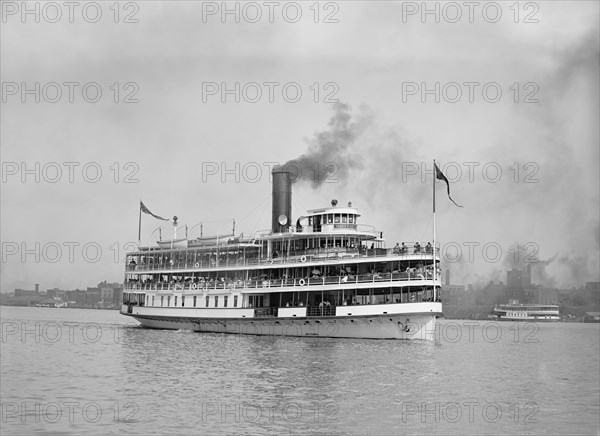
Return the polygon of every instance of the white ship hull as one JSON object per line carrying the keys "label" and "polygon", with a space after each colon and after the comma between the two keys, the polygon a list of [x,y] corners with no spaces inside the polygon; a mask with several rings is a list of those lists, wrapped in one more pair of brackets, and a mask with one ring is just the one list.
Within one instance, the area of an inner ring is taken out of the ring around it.
{"label": "white ship hull", "polygon": [[[145,327],[158,329],[189,330],[201,332],[274,336],[341,338],[422,340],[434,340],[436,317],[441,315],[441,303],[425,303],[382,305],[377,306],[378,314],[349,316],[297,317],[270,317],[266,318],[252,317],[243,318],[237,317],[197,317],[190,313],[193,309],[171,309],[170,313],[160,314],[156,308],[133,307],[132,313],[127,313],[127,306],[123,306],[122,313],[133,317]],[[404,310],[396,306],[411,306],[427,311]],[[353,309],[360,306],[345,306],[343,310]],[[382,314],[385,308],[396,313]],[[363,308],[370,309],[369,305]]]}

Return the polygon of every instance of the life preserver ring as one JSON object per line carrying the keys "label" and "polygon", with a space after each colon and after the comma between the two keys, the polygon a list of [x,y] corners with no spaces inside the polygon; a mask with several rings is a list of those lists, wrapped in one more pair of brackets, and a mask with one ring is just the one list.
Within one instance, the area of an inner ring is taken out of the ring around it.
{"label": "life preserver ring", "polygon": [[301,255],[300,261],[302,262],[306,262],[307,258],[304,254],[302,257]]}
{"label": "life preserver ring", "polygon": [[305,281],[304,279],[300,279],[298,283],[299,283],[299,286],[305,286]]}
{"label": "life preserver ring", "polygon": [[198,287],[199,286],[195,283],[192,284],[192,289],[197,289]]}
{"label": "life preserver ring", "polygon": [[195,268],[199,268],[200,267],[200,263],[198,262],[197,261],[194,265]]}

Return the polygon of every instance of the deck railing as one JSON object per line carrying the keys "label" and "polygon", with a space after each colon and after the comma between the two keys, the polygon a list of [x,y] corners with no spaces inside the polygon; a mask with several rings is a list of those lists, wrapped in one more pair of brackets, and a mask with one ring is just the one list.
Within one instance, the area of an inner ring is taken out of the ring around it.
{"label": "deck railing", "polygon": [[[427,260],[433,258],[433,249],[422,246],[419,250],[411,246],[405,250],[400,250],[393,248],[359,250],[355,248],[343,248],[311,249],[285,256],[265,258],[246,258],[242,256],[219,259],[203,259],[206,255],[195,257],[189,252],[185,259],[171,258],[162,255],[159,263],[147,262],[142,264],[130,263],[126,265],[126,272],[139,272],[163,270],[183,270],[229,268],[238,268],[252,266],[264,266],[312,263],[323,263],[332,262],[341,263],[351,260],[372,258],[377,259],[389,257],[398,257],[402,260],[416,260],[420,259]],[[439,257],[439,248],[435,250]],[[144,258],[149,256],[145,253]]]}
{"label": "deck railing", "polygon": [[306,315],[307,317],[316,316],[336,316],[336,306],[332,305],[320,305],[318,306],[311,306],[307,307]]}
{"label": "deck railing", "polygon": [[[216,290],[220,289],[239,290],[273,288],[283,288],[296,287],[300,289],[311,286],[326,285],[347,285],[363,283],[420,281],[427,280],[433,280],[433,274],[430,270],[422,272],[401,272],[358,275],[335,276],[287,279],[260,279],[229,281],[219,281],[209,282],[205,281],[174,283],[141,283],[134,281],[125,283],[125,290],[132,290],[181,291]],[[438,271],[438,281],[440,276]]]}
{"label": "deck railing", "polygon": [[265,307],[261,308],[255,308],[254,311],[254,317],[277,317],[278,315],[278,308],[276,307]]}

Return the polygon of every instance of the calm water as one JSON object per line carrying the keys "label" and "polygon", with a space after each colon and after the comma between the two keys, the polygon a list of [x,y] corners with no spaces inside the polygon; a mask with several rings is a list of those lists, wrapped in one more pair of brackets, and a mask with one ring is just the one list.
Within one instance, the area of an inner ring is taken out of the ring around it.
{"label": "calm water", "polygon": [[112,311],[2,307],[1,377],[2,435],[42,433],[47,434],[278,434],[600,434],[600,324],[559,323],[543,324],[442,321],[433,341],[421,342],[237,336],[140,329],[133,321]]}

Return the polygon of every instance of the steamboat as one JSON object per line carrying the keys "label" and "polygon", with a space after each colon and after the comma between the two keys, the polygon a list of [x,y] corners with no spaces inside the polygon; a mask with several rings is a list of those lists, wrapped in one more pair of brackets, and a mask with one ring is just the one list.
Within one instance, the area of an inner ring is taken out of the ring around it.
{"label": "steamboat", "polygon": [[509,300],[509,304],[496,305],[489,317],[491,319],[509,321],[560,321],[559,305],[524,304],[526,305],[520,304],[518,300]]}
{"label": "steamboat", "polygon": [[126,256],[124,289],[121,313],[134,318],[144,327],[160,329],[183,329],[205,332],[278,336],[432,340],[437,317],[442,315],[440,288],[439,251],[429,243],[412,242],[387,248],[382,233],[370,226],[359,224],[360,213],[351,203],[340,207],[334,199],[330,206],[312,210],[292,222],[292,177],[285,167],[275,167],[272,172],[272,228],[247,237],[233,234],[222,237],[176,238],[177,221],[174,217],[174,237],[168,241],[158,241],[156,246],[140,247]]}

